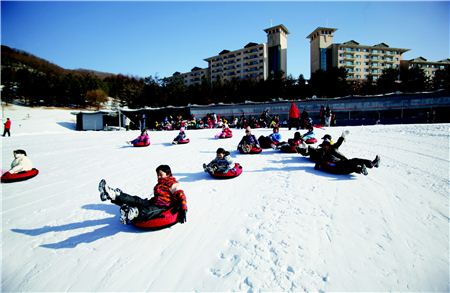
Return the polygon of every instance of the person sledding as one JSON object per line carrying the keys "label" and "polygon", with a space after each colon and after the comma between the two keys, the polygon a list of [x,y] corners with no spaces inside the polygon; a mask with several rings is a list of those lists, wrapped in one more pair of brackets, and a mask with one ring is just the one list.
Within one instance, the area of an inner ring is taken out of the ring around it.
{"label": "person sledding", "polygon": [[258,141],[255,136],[251,133],[251,128],[247,125],[245,132],[245,134],[239,143],[237,148],[240,153],[245,154],[255,154],[259,153],[263,150],[262,149]]}
{"label": "person sledding", "polygon": [[179,132],[177,136],[176,136],[172,142],[172,144],[184,143],[188,141],[188,139],[185,132],[185,128],[183,127],[181,127]]}
{"label": "person sledding", "polygon": [[302,136],[302,140],[307,144],[313,144],[317,142],[317,140],[315,136],[314,127],[312,125],[308,125],[307,127],[308,131],[304,134]]}
{"label": "person sledding", "polygon": [[224,123],[222,127],[222,129],[221,133],[215,136],[217,138],[231,138],[232,136],[232,131],[228,124],[226,123]]}
{"label": "person sledding", "polygon": [[232,158],[229,152],[222,148],[218,148],[216,152],[216,156],[211,162],[207,164],[203,164],[204,171],[210,173],[226,173],[234,167],[234,163]]}
{"label": "person sledding", "polygon": [[154,188],[154,197],[147,199],[130,195],[117,188],[112,188],[107,185],[105,179],[100,180],[98,187],[101,201],[105,201],[109,200],[114,204],[120,206],[120,221],[124,224],[146,221],[157,217],[169,209],[175,209],[178,213],[177,221],[180,223],[186,223],[187,206],[185,194],[180,185],[172,174],[170,167],[167,165],[161,165],[156,168],[156,172],[158,181]]}
{"label": "person sledding", "polygon": [[26,180],[35,176],[40,172],[33,167],[32,161],[30,159],[27,155],[26,150],[18,149],[13,151],[14,160],[11,163],[11,167],[8,171],[1,175],[1,182],[10,182]]}
{"label": "person sledding", "polygon": [[27,155],[26,151],[21,149],[18,149],[13,151],[14,160],[11,163],[11,167],[9,171],[7,171],[11,174],[17,174],[17,173],[29,171],[33,169],[32,161],[30,159]]}
{"label": "person sledding", "polygon": [[294,133],[294,137],[293,138],[289,138],[287,142],[283,142],[276,146],[278,147],[275,147],[281,151],[281,152],[290,153],[296,153],[297,151],[297,147],[299,147],[302,143],[302,135],[298,131]]}
{"label": "person sledding", "polygon": [[150,145],[150,139],[146,129],[142,130],[140,135],[138,137],[131,141],[127,141],[128,144],[135,146],[146,146]]}
{"label": "person sledding", "polygon": [[261,135],[258,139],[258,141],[261,147],[264,148],[271,148],[275,149],[281,142],[282,137],[280,133],[279,132],[279,127],[275,127],[274,126],[273,131],[270,135],[266,136]]}
{"label": "person sledding", "polygon": [[321,150],[318,154],[316,163],[314,168],[318,170],[322,170],[333,173],[340,174],[349,174],[354,172],[361,174],[368,175],[367,168],[379,167],[380,161],[380,157],[377,155],[373,161],[365,159],[357,158],[348,159],[343,155],[337,151],[337,149],[332,147],[330,140],[326,139],[321,143]]}
{"label": "person sledding", "polygon": [[[309,156],[310,160],[314,162],[317,162],[319,155],[322,150],[321,146],[320,144],[317,148],[310,145],[305,145],[307,144],[303,141],[296,149],[298,153],[304,156]],[[333,141],[331,135],[327,134],[326,134],[321,138],[324,142],[326,140],[330,142],[331,146],[332,149],[336,150],[340,149],[339,148],[345,140],[345,137],[350,133],[347,129],[346,131],[342,132],[341,136],[340,136],[335,144]]]}

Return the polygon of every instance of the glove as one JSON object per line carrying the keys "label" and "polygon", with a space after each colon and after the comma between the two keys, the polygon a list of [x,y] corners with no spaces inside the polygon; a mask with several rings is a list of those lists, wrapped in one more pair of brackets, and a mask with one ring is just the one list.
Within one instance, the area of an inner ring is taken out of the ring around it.
{"label": "glove", "polygon": [[349,130],[346,130],[342,132],[341,137],[345,138],[350,132]]}
{"label": "glove", "polygon": [[178,222],[182,224],[186,222],[186,218],[187,210],[180,210],[178,214]]}

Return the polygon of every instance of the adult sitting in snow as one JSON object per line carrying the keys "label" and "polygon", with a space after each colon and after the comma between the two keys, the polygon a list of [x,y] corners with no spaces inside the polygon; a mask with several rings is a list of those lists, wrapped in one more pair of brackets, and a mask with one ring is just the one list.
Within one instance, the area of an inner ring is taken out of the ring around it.
{"label": "adult sitting in snow", "polygon": [[150,143],[150,139],[146,129],[144,129],[139,136],[135,139],[131,141],[129,141],[126,143],[133,145],[137,145],[135,144],[142,143],[144,145],[149,145]]}
{"label": "adult sitting in snow", "polygon": [[25,151],[26,150],[18,149],[13,151],[14,160],[13,160],[11,164],[11,168],[8,172],[11,174],[15,174],[21,172],[29,171],[33,169],[32,163]]}
{"label": "adult sitting in snow", "polygon": [[245,134],[241,140],[238,145],[238,150],[242,151],[244,153],[249,153],[252,149],[253,148],[260,148],[259,142],[258,141],[255,136],[251,133],[251,129],[250,126],[247,126],[245,132]]}
{"label": "adult sitting in snow", "polygon": [[331,142],[326,138],[321,145],[321,150],[318,154],[317,160],[316,164],[314,168],[319,169],[331,170],[336,173],[350,173],[355,172],[361,174],[368,175],[367,168],[379,167],[380,157],[377,155],[373,161],[365,159],[357,158],[348,159],[343,155],[337,151],[337,149],[332,147]]}
{"label": "adult sitting in snow", "polygon": [[216,152],[216,156],[208,165],[204,164],[203,165],[204,171],[210,173],[225,173],[227,172],[234,167],[233,159],[232,158],[229,152],[222,148],[218,148]]}
{"label": "adult sitting in snow", "polygon": [[276,148],[277,145],[281,143],[281,135],[279,132],[279,126],[278,128],[277,126],[273,128],[273,133],[267,136],[265,136],[261,135],[258,139],[259,142],[262,148],[268,148],[273,147],[271,148]]}
{"label": "adult sitting in snow", "polygon": [[117,188],[112,188],[106,185],[106,181],[102,179],[99,184],[100,197],[102,201],[111,200],[111,202],[121,207],[120,210],[121,215],[120,218],[121,223],[128,224],[133,220],[138,221],[145,221],[157,217],[163,212],[174,207],[179,208],[178,215],[178,222],[182,223],[186,222],[186,216],[187,210],[186,197],[179,184],[173,176],[169,165],[159,165],[156,170],[158,181],[154,188],[154,196],[148,200],[137,196],[132,196],[123,192]]}
{"label": "adult sitting in snow", "polygon": [[[304,156],[309,156],[310,158],[313,162],[317,162],[319,157],[322,150],[321,145],[318,146],[320,147],[307,146],[305,142],[303,140],[301,144],[296,148],[298,153],[299,153]],[[332,140],[332,139],[331,135],[327,134],[325,134],[322,138],[323,141],[328,140],[330,143],[332,149],[337,150],[341,146],[349,132],[348,130],[347,130],[343,132],[335,144]]]}
{"label": "adult sitting in snow", "polygon": [[174,139],[172,143],[173,144],[178,144],[181,140],[185,140],[186,139],[185,128],[183,127],[181,127],[179,133]]}

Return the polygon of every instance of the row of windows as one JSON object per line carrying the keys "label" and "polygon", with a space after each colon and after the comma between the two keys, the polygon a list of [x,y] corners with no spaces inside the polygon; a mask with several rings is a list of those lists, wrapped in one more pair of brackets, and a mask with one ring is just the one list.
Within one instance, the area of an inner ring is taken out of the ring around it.
{"label": "row of windows", "polygon": [[345,54],[341,53],[340,52],[339,57],[349,59],[363,59],[361,58],[372,60],[384,60],[389,62],[389,61],[393,62],[394,61],[399,61],[399,58],[395,57],[395,58],[390,57],[378,56],[363,55],[355,54],[356,55],[350,54]]}
{"label": "row of windows", "polygon": [[442,70],[449,66],[450,65],[444,65],[428,64],[411,64],[410,67],[423,68],[431,68],[440,69]]}
{"label": "row of windows", "polygon": [[[212,70],[212,73],[220,72],[226,70],[234,69],[236,68],[240,68],[241,66],[241,64],[237,64],[235,65],[227,66],[222,68],[222,66],[215,66],[217,67],[221,67]],[[251,61],[253,62],[248,62],[243,65],[243,67],[256,65],[264,62],[260,61]],[[260,68],[263,68],[263,66],[260,66]],[[202,75],[204,74],[203,72]]]}
{"label": "row of windows", "polygon": [[352,62],[354,61],[347,61],[341,60],[340,59],[339,64],[349,66],[359,66],[362,64],[365,66],[380,67],[391,68],[395,68],[398,66],[390,65],[392,64],[373,62],[364,62],[362,63],[359,61]]}
{"label": "row of windows", "polygon": [[401,54],[401,52],[394,51],[388,50],[370,49],[366,48],[362,48],[344,47],[339,47],[339,51],[340,50],[348,52],[366,52],[374,54],[383,54],[392,55]]}
{"label": "row of windows", "polygon": [[[210,66],[213,67],[221,67],[223,65],[232,64],[242,61],[240,60],[242,59],[238,58],[234,60],[230,60],[222,63],[214,63]],[[243,60],[256,59],[257,59],[263,56],[263,55],[261,52],[259,55],[257,54],[249,56],[245,56],[243,59]]]}
{"label": "row of windows", "polygon": [[[263,50],[263,49],[262,45],[261,47],[252,49],[250,50],[246,50],[243,52],[238,52],[228,55],[223,55],[219,57],[217,57],[211,60],[213,62],[218,62],[227,59],[234,58],[237,56],[243,55],[251,53],[256,53]],[[260,55],[262,55],[261,53]]]}

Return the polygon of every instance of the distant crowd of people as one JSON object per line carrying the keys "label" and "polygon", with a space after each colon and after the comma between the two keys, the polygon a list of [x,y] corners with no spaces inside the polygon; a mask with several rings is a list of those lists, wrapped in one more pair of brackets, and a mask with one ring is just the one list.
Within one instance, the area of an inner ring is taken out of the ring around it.
{"label": "distant crowd of people", "polygon": [[[189,129],[221,128],[226,124],[231,128],[244,129],[248,127],[255,128],[266,128],[283,127],[301,129],[307,129],[313,125],[313,120],[305,108],[301,113],[294,101],[291,105],[288,115],[286,119],[281,119],[279,114],[270,115],[269,109],[265,109],[260,115],[247,115],[243,112],[239,117],[234,115],[227,117],[214,113],[208,113],[202,117],[195,117],[193,114],[188,117],[184,117],[181,115],[174,117],[171,115],[165,116],[163,120],[149,121],[146,123],[145,113],[136,127],[141,130],[147,129],[161,131],[179,129],[182,127]],[[319,119],[315,125],[324,126],[336,126],[336,115],[332,113],[329,106],[321,106],[319,113]],[[126,118],[125,126],[127,130],[130,129],[131,120]]]}

